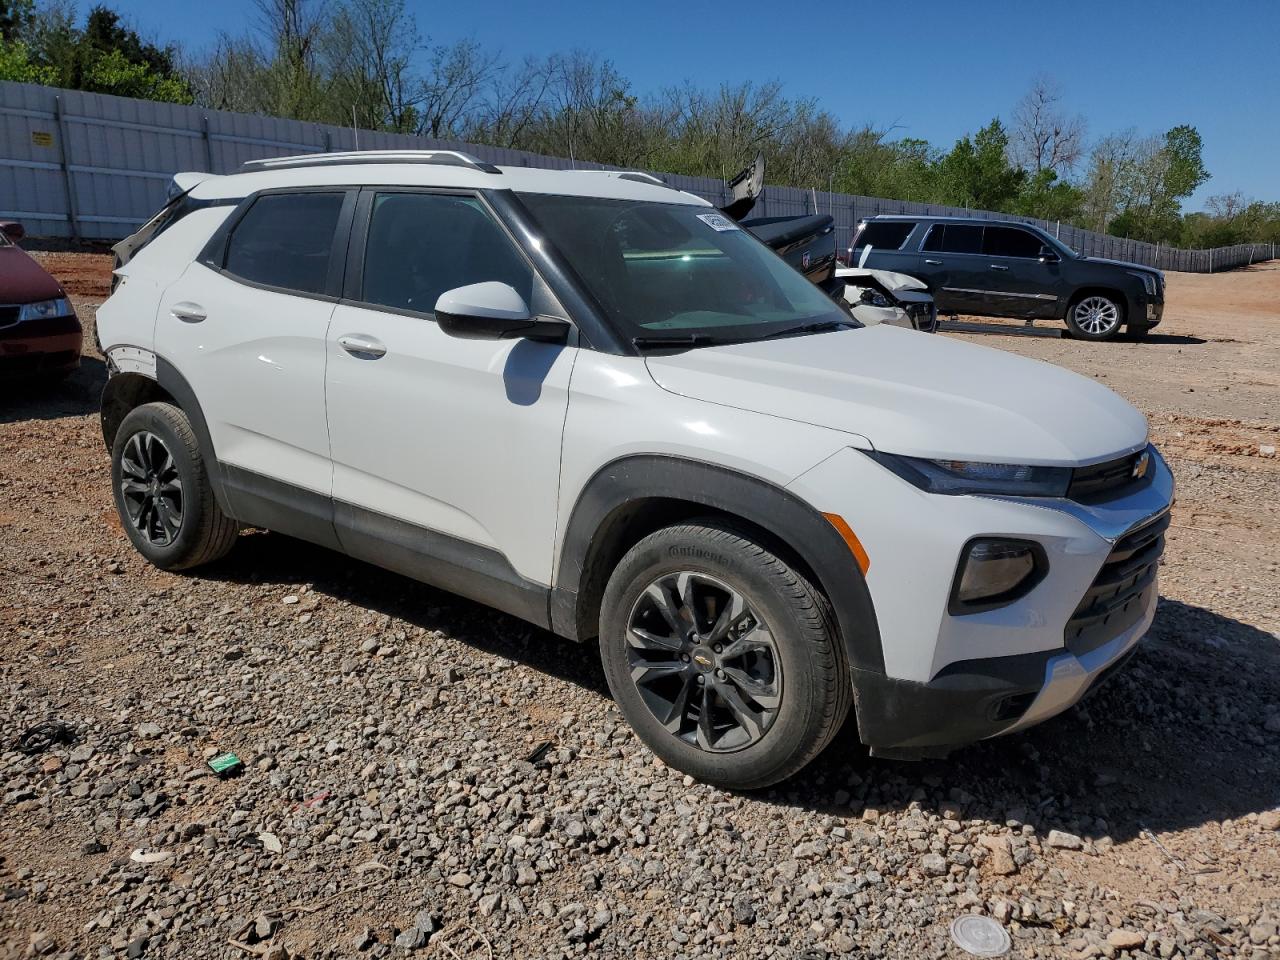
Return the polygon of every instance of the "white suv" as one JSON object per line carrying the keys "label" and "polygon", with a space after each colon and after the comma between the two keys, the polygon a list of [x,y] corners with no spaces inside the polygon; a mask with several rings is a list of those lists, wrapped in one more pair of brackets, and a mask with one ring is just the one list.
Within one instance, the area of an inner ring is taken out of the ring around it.
{"label": "white suv", "polygon": [[865,328],[715,207],[643,174],[498,168],[458,153],[316,155],[255,162],[233,176],[179,175],[182,193],[121,248],[118,288],[97,314],[111,373],[101,412],[117,508],[136,549],[163,569],[185,569],[223,556],[243,526],[263,527],[314,542],[494,606],[573,640],[597,641],[612,695],[641,738],[669,765],[716,784],[751,789],[795,773],[830,742],[853,704],[859,737],[877,755],[913,758],[1023,728],[1064,711],[1132,650],[1151,621],[1173,482],[1137,410],[1101,385],[1048,364],[885,325]]}

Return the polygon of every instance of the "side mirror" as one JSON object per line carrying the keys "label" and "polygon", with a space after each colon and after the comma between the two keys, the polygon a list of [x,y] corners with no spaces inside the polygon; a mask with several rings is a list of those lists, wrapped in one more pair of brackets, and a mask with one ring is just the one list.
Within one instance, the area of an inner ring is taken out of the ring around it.
{"label": "side mirror", "polygon": [[1039,254],[1039,260],[1043,263],[1054,263],[1059,262],[1061,258],[1057,252],[1047,245],[1042,245]]}
{"label": "side mirror", "polygon": [[495,281],[489,281],[455,288],[442,293],[435,304],[434,313],[441,330],[449,335],[463,339],[496,340],[522,338],[552,342],[565,342],[569,327],[567,321],[549,317],[534,317],[520,294],[508,284]]}
{"label": "side mirror", "polygon": [[25,229],[22,224],[15,221],[4,221],[0,223],[0,231],[10,240],[15,242],[24,238],[25,234]]}

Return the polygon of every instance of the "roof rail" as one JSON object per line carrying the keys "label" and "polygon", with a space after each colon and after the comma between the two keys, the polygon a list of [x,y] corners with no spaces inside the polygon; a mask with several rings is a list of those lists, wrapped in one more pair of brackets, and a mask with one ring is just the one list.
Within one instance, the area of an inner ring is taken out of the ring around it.
{"label": "roof rail", "polygon": [[346,164],[362,164],[417,163],[467,167],[486,173],[501,174],[501,169],[464,152],[445,150],[372,150],[295,155],[246,161],[241,165],[244,170],[257,171]]}
{"label": "roof rail", "polygon": [[599,169],[580,169],[582,170],[564,171],[580,174],[590,174],[613,177],[618,179],[636,182],[652,183],[665,186],[665,182],[656,175],[643,171]]}

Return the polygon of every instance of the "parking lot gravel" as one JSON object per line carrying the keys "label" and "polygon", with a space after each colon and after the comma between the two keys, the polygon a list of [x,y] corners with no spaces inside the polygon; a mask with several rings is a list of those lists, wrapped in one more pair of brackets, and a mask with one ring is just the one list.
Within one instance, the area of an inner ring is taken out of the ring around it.
{"label": "parking lot gravel", "polygon": [[[1007,928],[1015,957],[1280,957],[1280,346],[1280,264],[1211,277],[1170,275],[1167,319],[1149,343],[1092,344],[998,333],[979,340],[1098,376],[1144,409],[1180,483],[1155,624],[1130,666],[1081,706],[1030,732],[965,748],[944,761],[905,763],[868,759],[850,728],[800,777],[764,793],[734,794],[704,786],[663,767],[633,737],[610,700],[595,652],[431,588],[278,535],[247,531],[227,559],[189,576],[157,572],[132,551],[115,518],[95,406],[105,369],[96,355],[66,384],[5,391],[0,407],[0,957],[551,957],[732,958],[961,957],[947,930],[957,915],[983,913]],[[98,254],[45,254],[87,322],[101,301],[110,263]],[[238,775],[216,776],[207,761],[230,751],[244,764]],[[18,749],[21,733],[50,720],[49,743]]]}

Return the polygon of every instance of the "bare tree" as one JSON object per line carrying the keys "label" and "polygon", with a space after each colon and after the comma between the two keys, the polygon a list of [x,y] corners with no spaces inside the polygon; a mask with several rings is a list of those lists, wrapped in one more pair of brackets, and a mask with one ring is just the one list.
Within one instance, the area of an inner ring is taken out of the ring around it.
{"label": "bare tree", "polygon": [[474,39],[432,48],[423,85],[418,133],[437,138],[459,137],[470,122],[471,113],[481,108],[486,91],[500,73],[500,59],[496,53],[486,52]]}
{"label": "bare tree", "polygon": [[1086,123],[1082,115],[1068,115],[1061,106],[1061,93],[1056,83],[1049,76],[1041,75],[1035,79],[1030,90],[1015,107],[1012,118],[1010,151],[1014,162],[1036,173],[1049,170],[1060,176],[1070,173],[1081,160],[1085,150]]}

